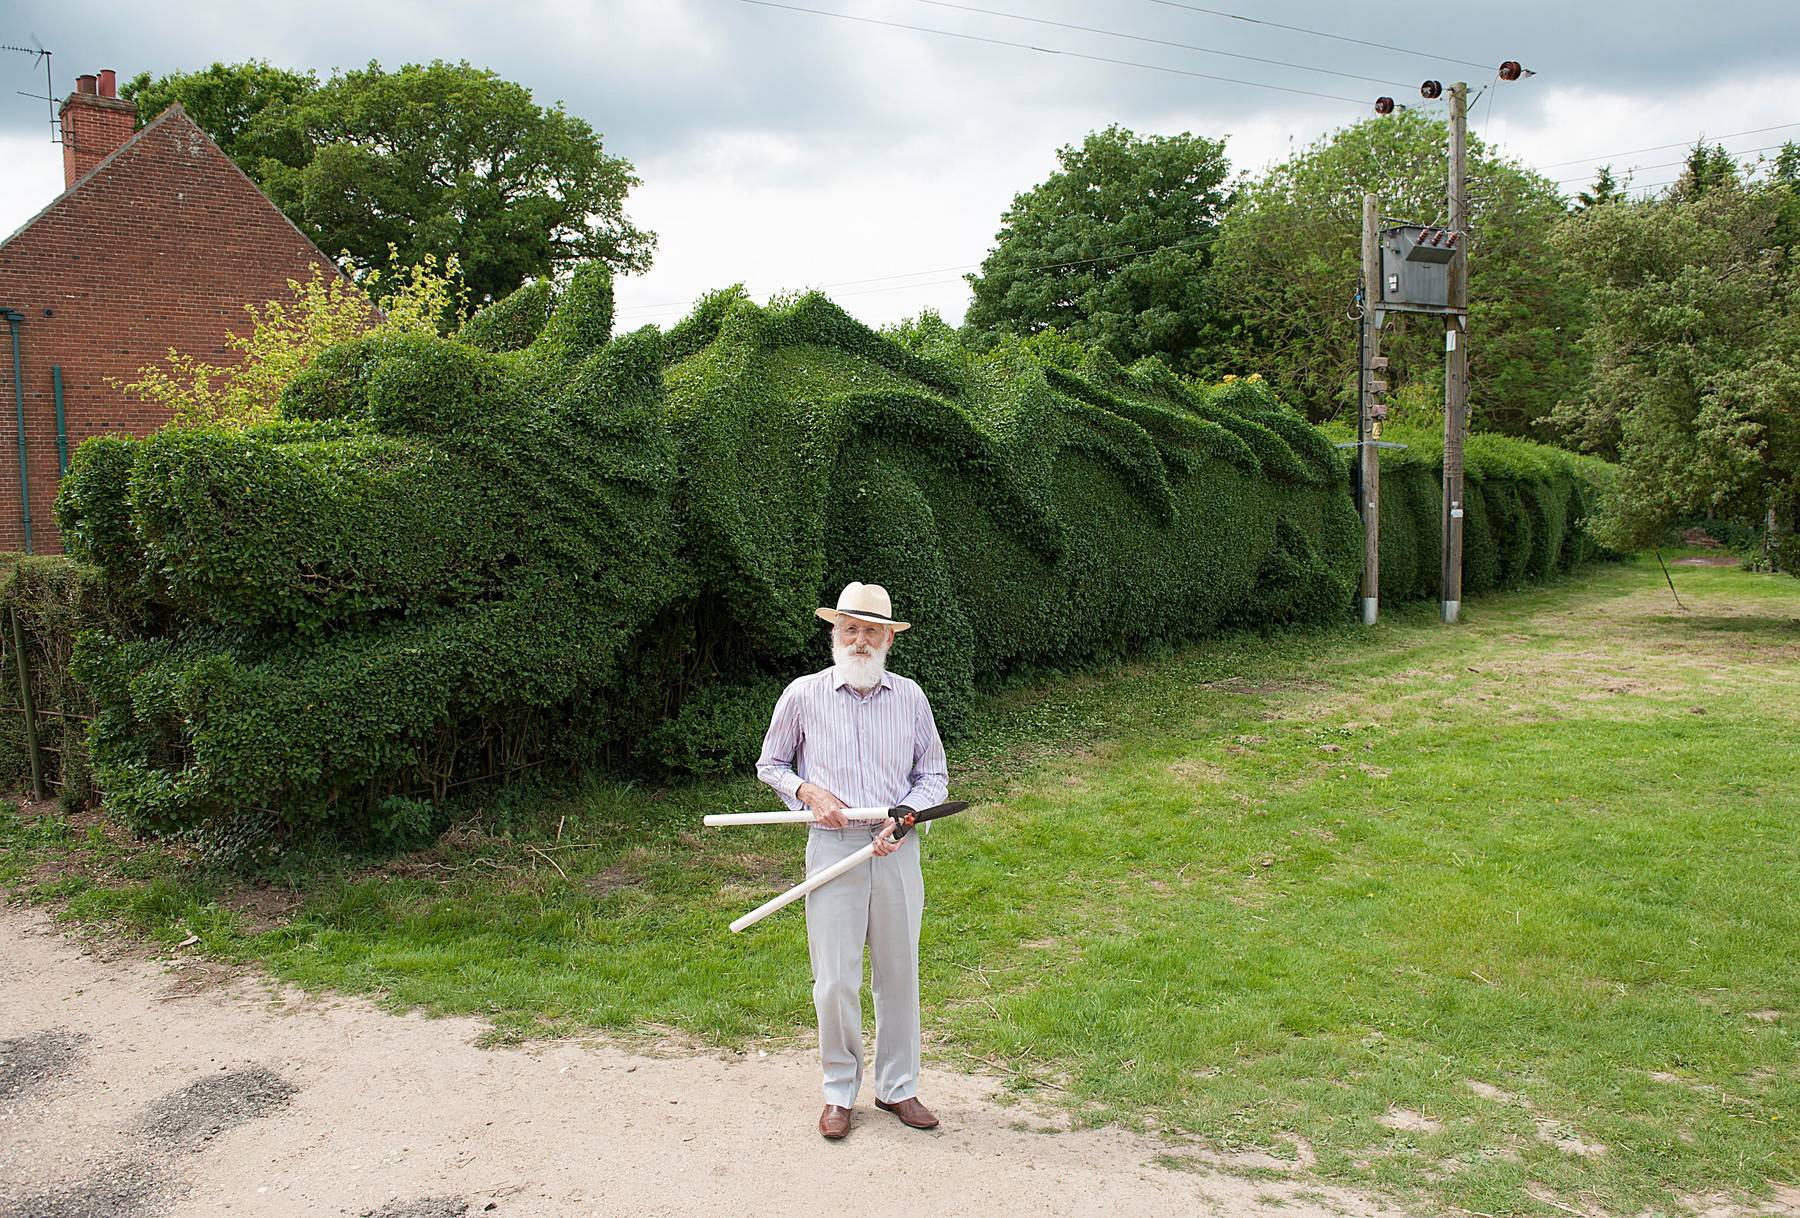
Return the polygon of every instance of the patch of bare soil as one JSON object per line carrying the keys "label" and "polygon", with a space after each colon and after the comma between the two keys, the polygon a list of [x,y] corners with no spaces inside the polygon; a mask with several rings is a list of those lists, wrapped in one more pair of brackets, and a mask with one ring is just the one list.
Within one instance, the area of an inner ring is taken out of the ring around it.
{"label": "patch of bare soil", "polygon": [[1376,1118],[1377,1122],[1387,1128],[1403,1132],[1436,1133],[1442,1129],[1441,1123],[1414,1110],[1392,1105],[1383,1115]]}
{"label": "patch of bare soil", "polygon": [[[50,1066],[17,1072],[36,1080],[0,1107],[0,1214],[55,1218],[211,1218],[223,1214],[408,1218],[740,1215],[798,1210],[818,1196],[861,1218],[939,1213],[1045,1218],[1061,1215],[1227,1214],[1249,1218],[1404,1218],[1399,1207],[1317,1182],[1302,1144],[1293,1157],[1240,1165],[1196,1150],[1186,1171],[1164,1159],[1195,1148],[1111,1128],[1063,1131],[1059,1116],[1003,1102],[1002,1079],[927,1067],[922,1096],[944,1123],[928,1134],[908,1129],[861,1096],[847,1143],[825,1143],[817,1136],[818,1068],[814,1054],[771,1046],[734,1054],[688,1046],[664,1056],[586,1040],[483,1049],[489,1027],[475,1020],[393,1016],[360,999],[317,999],[246,975],[171,1004],[162,961],[87,956],[39,911],[0,908],[0,1038]],[[1283,1178],[1247,1180],[1233,1172],[1279,1163]],[[76,1027],[87,1037],[71,1057],[53,1036]]]}
{"label": "patch of bare soil", "polygon": [[622,862],[592,874],[585,878],[586,887],[595,897],[604,897],[618,891],[634,889],[644,883],[644,877],[636,867]]}
{"label": "patch of bare soil", "polygon": [[294,888],[247,884],[233,888],[221,896],[220,903],[239,914],[247,931],[258,934],[286,926],[303,903],[301,895]]}
{"label": "patch of bare soil", "polygon": [[1527,1099],[1493,1085],[1477,1080],[1464,1080],[1469,1089],[1482,1098],[1494,1103],[1520,1107],[1533,1119],[1537,1139],[1565,1153],[1586,1158],[1598,1158],[1608,1153],[1608,1148],[1602,1143],[1586,1141],[1566,1122],[1543,1113]]}
{"label": "patch of bare soil", "polygon": [[1764,1218],[1800,1218],[1800,1187],[1789,1185],[1776,1186],[1770,1197],[1752,1209],[1747,1209],[1737,1200],[1718,1194],[1710,1194],[1680,1198],[1682,1205],[1697,1218],[1743,1218],[1747,1215]]}

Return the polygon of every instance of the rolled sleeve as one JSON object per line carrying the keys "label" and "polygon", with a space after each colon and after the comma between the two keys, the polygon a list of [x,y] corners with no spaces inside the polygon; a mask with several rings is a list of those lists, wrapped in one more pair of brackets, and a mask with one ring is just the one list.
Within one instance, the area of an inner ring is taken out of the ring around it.
{"label": "rolled sleeve", "polygon": [[944,748],[928,701],[921,691],[915,713],[913,763],[908,777],[909,790],[904,803],[915,810],[922,810],[944,802],[948,792],[947,762]]}
{"label": "rolled sleeve", "polygon": [[799,810],[802,806],[797,797],[797,791],[803,780],[793,768],[802,736],[799,701],[795,684],[790,684],[777,701],[756,768],[758,778],[777,792],[790,809]]}

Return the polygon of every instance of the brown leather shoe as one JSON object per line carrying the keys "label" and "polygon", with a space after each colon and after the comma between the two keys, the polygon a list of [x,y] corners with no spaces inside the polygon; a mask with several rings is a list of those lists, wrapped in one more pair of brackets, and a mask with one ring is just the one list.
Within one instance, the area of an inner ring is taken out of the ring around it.
{"label": "brown leather shoe", "polygon": [[931,1129],[939,1124],[938,1119],[915,1098],[908,1098],[891,1104],[878,1099],[875,1104],[879,1109],[893,1113],[907,1126],[917,1129]]}
{"label": "brown leather shoe", "polygon": [[846,1137],[850,1129],[851,1115],[849,1108],[826,1103],[820,1116],[818,1125],[821,1135],[828,1139],[837,1140]]}

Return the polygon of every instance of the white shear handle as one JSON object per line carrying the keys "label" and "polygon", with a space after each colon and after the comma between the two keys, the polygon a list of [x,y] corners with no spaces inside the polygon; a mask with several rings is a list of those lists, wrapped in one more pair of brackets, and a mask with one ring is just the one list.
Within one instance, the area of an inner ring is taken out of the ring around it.
{"label": "white shear handle", "polygon": [[[797,811],[788,811],[705,815],[702,823],[709,827],[768,824],[801,823],[817,823],[813,813],[805,809]],[[873,822],[888,819],[891,810],[886,807],[874,808],[849,808],[842,811],[847,820],[855,822]]]}
{"label": "white shear handle", "polygon": [[730,930],[736,934],[789,904],[803,897],[813,890],[830,882],[871,858],[880,839],[877,839],[844,859],[805,879],[801,883],[730,923]]}

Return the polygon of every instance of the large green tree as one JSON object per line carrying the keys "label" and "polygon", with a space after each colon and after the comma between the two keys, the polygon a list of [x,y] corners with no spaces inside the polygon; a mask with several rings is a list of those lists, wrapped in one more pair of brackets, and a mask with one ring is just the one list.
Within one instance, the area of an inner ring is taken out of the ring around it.
{"label": "large green tree", "polygon": [[1229,197],[1224,143],[1188,134],[1141,137],[1115,124],[1057,152],[1061,167],[1040,184],[1017,196],[1003,216],[996,243],[977,274],[968,277],[975,294],[965,324],[977,344],[1009,334],[1023,336],[1054,328],[1085,344],[1106,349],[1123,362],[1154,354],[1180,370],[1194,372],[1204,366],[1206,337],[1211,322],[1206,281],[1212,241]]}
{"label": "large green tree", "polygon": [[644,270],[650,262],[655,236],[634,226],[624,213],[625,196],[639,182],[629,161],[605,153],[600,133],[561,106],[540,107],[526,88],[466,63],[432,62],[387,72],[376,63],[319,82],[260,63],[216,65],[202,71],[138,78],[128,85],[144,120],[177,99],[295,222],[328,252],[346,250],[362,265],[387,265],[391,244],[405,265],[457,254],[468,286],[477,299],[498,298],[533,277],[549,275],[582,261],[601,261],[617,271]]}
{"label": "large green tree", "polygon": [[1714,173],[1704,160],[1701,173],[1659,198],[1636,204],[1596,207],[1573,218],[1556,237],[1556,250],[1590,277],[1595,317],[1585,339],[1592,352],[1592,377],[1555,413],[1555,421],[1586,449],[1618,459],[1622,476],[1598,523],[1611,542],[1627,549],[1653,543],[1672,520],[1704,513],[1754,522],[1770,517],[1790,532],[1800,511],[1800,259],[1780,223],[1794,203],[1795,185],[1777,175],[1772,181],[1746,182],[1735,173]]}
{"label": "large green tree", "polygon": [[[319,87],[316,75],[277,68],[262,60],[230,65],[217,63],[196,72],[174,73],[155,78],[143,71],[120,88],[121,96],[137,104],[140,127],[153,120],[175,102],[180,102],[190,117],[248,174],[254,175],[262,157],[284,153],[252,136],[252,128],[267,109],[294,104]],[[289,148],[284,155],[295,157],[299,150]]]}
{"label": "large green tree", "polygon": [[[1446,124],[1416,111],[1403,111],[1338,130],[1244,185],[1224,221],[1214,257],[1213,280],[1219,306],[1230,320],[1224,359],[1212,372],[1263,372],[1283,396],[1320,420],[1355,408],[1359,338],[1351,299],[1359,280],[1362,194],[1375,192],[1382,216],[1440,225],[1447,222]],[[1577,340],[1585,317],[1580,285],[1566,276],[1548,241],[1566,213],[1554,183],[1494,153],[1472,134],[1469,140],[1471,423],[1477,429],[1532,436],[1538,420],[1580,384],[1583,371]],[[1382,338],[1396,392],[1402,402],[1441,403],[1443,334],[1436,317],[1392,318]]]}

